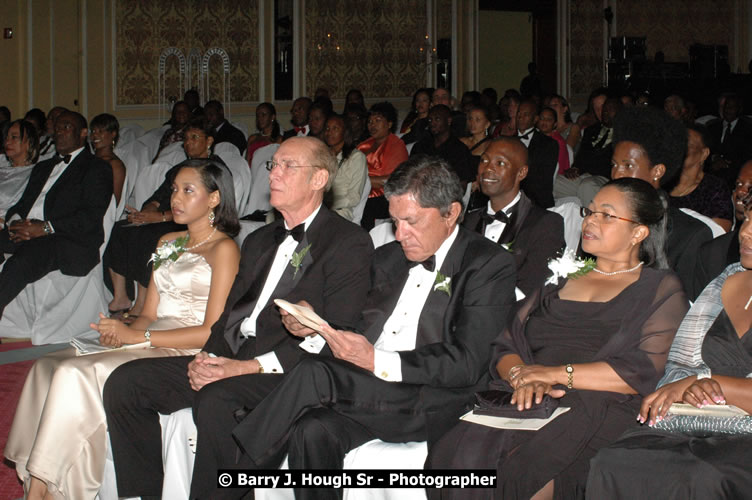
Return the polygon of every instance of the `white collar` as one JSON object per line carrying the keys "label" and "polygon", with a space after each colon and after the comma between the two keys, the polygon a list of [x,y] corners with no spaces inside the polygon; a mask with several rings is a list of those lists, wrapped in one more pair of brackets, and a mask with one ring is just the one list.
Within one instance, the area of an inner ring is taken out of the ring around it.
{"label": "white collar", "polygon": [[[514,199],[509,204],[502,208],[502,210],[505,214],[509,215],[509,211],[512,207],[518,203],[521,198],[521,191],[518,192]],[[493,216],[496,212],[492,210],[492,207],[490,199],[487,204],[487,213]]]}
{"label": "white collar", "polygon": [[[70,161],[66,164],[68,165],[73,162],[73,161],[78,155],[80,153],[84,150],[84,147],[80,147],[82,148],[77,149],[70,153],[69,152],[70,157]],[[58,154],[60,157],[64,156],[66,155],[59,155],[59,153]]]}
{"label": "white collar", "polygon": [[[307,230],[311,223],[319,212],[321,208],[322,204],[319,204],[315,210],[303,221],[304,226],[304,230]],[[286,221],[284,221],[284,226],[286,230],[290,230],[292,228],[288,227],[288,226]]]}
{"label": "white collar", "polygon": [[518,131],[518,136],[523,136],[529,134],[531,134],[535,129],[535,127],[531,127],[523,132]]}

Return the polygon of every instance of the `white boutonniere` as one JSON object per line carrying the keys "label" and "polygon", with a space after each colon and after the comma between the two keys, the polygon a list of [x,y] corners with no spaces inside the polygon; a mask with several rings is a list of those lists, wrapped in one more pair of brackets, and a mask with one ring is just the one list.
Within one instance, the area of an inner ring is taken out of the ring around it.
{"label": "white boutonniere", "polygon": [[577,258],[574,250],[570,249],[565,251],[561,257],[549,261],[548,266],[553,273],[544,284],[547,285],[552,284],[557,285],[559,278],[564,278],[575,279],[588,273],[595,267],[596,263],[594,259],[590,258],[585,259]]}
{"label": "white boutonniere", "polygon": [[502,243],[501,246],[507,251],[511,253],[513,253],[513,246],[515,242],[514,240],[508,243]]}
{"label": "white boutonniere", "polygon": [[297,273],[302,266],[303,260],[306,255],[311,248],[311,244],[309,244],[298,252],[294,253],[290,261],[290,265],[295,269],[293,276],[293,280],[297,274]]}
{"label": "white boutonniere", "polygon": [[451,277],[445,276],[439,271],[437,271],[435,280],[433,288],[434,291],[441,291],[445,293],[451,297]]}
{"label": "white boutonniere", "polygon": [[162,263],[168,260],[173,261],[177,261],[181,254],[185,252],[185,246],[189,238],[187,234],[184,236],[171,241],[162,240],[162,245],[156,249],[156,253],[152,253],[151,258],[148,262],[154,262],[153,267],[153,271],[156,271]]}

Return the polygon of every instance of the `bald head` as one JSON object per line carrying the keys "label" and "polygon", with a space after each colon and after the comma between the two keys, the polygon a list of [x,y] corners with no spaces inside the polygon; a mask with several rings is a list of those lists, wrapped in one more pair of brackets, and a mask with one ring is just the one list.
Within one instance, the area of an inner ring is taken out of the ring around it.
{"label": "bald head", "polygon": [[481,190],[490,199],[493,210],[498,211],[511,203],[519,192],[521,181],[526,177],[528,170],[528,150],[517,137],[500,137],[492,141],[481,156],[478,172],[478,179]]}

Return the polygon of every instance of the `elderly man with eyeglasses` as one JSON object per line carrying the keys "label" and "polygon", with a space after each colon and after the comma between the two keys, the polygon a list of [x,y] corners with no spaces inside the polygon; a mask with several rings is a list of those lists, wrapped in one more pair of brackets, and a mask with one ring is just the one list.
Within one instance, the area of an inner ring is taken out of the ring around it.
{"label": "elderly man with eyeglasses", "polygon": [[306,353],[329,348],[288,334],[273,299],[282,299],[296,303],[304,300],[331,323],[343,328],[353,328],[360,315],[370,284],[369,272],[373,247],[369,237],[362,229],[328,210],[322,203],[325,191],[330,187],[337,167],[335,159],[321,140],[305,137],[293,137],[284,142],[268,164],[272,205],[283,217],[249,235],[243,244],[239,271],[221,317],[214,325],[208,342],[196,356],[141,360],[123,365],[110,376],[104,390],[104,398],[120,496],[155,497],[161,495],[163,476],[159,414],[167,414],[192,406],[202,452],[196,457],[194,479],[216,483],[216,470],[231,464],[219,463],[217,457],[232,456],[236,445],[228,431],[236,425],[234,412],[241,408],[252,408],[277,386]]}

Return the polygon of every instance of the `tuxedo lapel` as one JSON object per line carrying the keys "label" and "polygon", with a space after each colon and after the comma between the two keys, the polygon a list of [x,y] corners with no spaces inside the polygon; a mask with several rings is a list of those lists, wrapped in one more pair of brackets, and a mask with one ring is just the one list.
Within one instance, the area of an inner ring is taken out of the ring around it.
{"label": "tuxedo lapel", "polygon": [[[243,295],[233,306],[228,315],[225,325],[224,334],[225,338],[233,353],[237,354],[238,350],[245,339],[240,333],[240,326],[243,320],[251,315],[271,268],[275,256],[277,251],[278,245],[271,243],[259,257],[255,267],[258,271],[250,281],[247,290]],[[282,221],[278,221],[277,224],[282,224]]]}
{"label": "tuxedo lapel", "polygon": [[85,147],[72,161],[70,164],[66,166],[62,173],[50,188],[45,198],[44,207],[44,212],[47,217],[49,213],[48,207],[52,207],[58,195],[66,193],[65,187],[67,182],[75,182],[77,172],[83,164],[88,163],[93,156]]}
{"label": "tuxedo lapel", "polygon": [[384,275],[375,277],[369,297],[366,303],[368,307],[363,310],[362,317],[365,324],[369,325],[364,334],[371,344],[375,344],[382,332],[385,323],[395,308],[408,277],[409,271],[412,265],[405,257],[400,247],[395,256],[393,264]]}
{"label": "tuxedo lapel", "polygon": [[508,244],[515,241],[520,230],[524,223],[525,219],[531,208],[531,203],[524,193],[520,192],[520,199],[516,205],[511,210],[510,221],[504,229],[498,241],[499,244]]}
{"label": "tuxedo lapel", "polygon": [[444,341],[445,327],[445,318],[452,316],[444,313],[449,310],[455,285],[455,278],[461,270],[463,257],[467,246],[467,239],[464,232],[460,229],[442,264],[440,271],[442,275],[450,279],[449,289],[450,293],[432,288],[421,311],[416,339],[416,348],[426,345]]}
{"label": "tuxedo lapel", "polygon": [[[304,276],[306,271],[314,262],[311,254],[312,244],[309,243],[308,235],[306,233],[295,249],[294,254],[290,261],[286,266],[284,271],[277,285],[271,295],[270,299],[287,296],[295,287]],[[296,267],[293,264],[297,256],[303,256],[300,265]]]}
{"label": "tuxedo lapel", "polygon": [[47,160],[36,165],[32,171],[24,193],[18,203],[8,211],[8,216],[17,213],[23,220],[27,217],[29,212],[33,206],[49,176],[55,164],[55,160]]}

